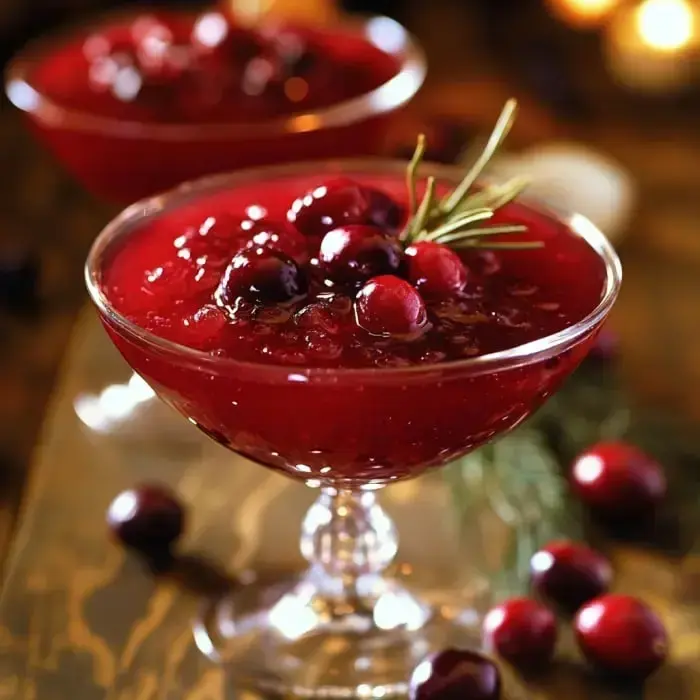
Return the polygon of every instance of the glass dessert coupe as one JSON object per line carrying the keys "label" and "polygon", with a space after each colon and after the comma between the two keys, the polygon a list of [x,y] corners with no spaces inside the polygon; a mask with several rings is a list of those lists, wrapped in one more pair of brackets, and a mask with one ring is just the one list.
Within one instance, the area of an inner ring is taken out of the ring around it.
{"label": "glass dessert coupe", "polygon": [[[155,15],[131,11],[108,16],[30,44],[8,65],[5,90],[11,102],[22,111],[34,135],[87,190],[108,202],[124,205],[203,175],[262,165],[316,159],[379,154],[397,110],[410,101],[423,83],[427,67],[420,47],[400,25],[386,17],[341,17],[336,25],[313,28],[262,20],[260,32],[253,34],[228,23],[220,13],[160,12]],[[147,385],[116,363],[105,361],[102,372],[109,375],[76,396],[75,407],[80,419],[94,431],[130,439],[148,434],[178,435],[167,412],[163,413]],[[261,78],[245,94],[235,87],[244,77],[242,64],[262,69]],[[290,74],[269,76],[264,69],[278,59]]]}
{"label": "glass dessert coupe", "polygon": [[[388,574],[397,551],[397,532],[377,499],[377,492],[390,484],[440,467],[517,426],[552,394],[586,354],[615,300],[622,280],[619,259],[603,235],[583,217],[552,212],[525,201],[515,201],[482,216],[501,223],[490,253],[477,246],[484,228],[472,228],[465,239],[456,226],[432,239],[441,245],[458,240],[466,276],[432,278],[429,268],[414,276],[423,229],[419,224],[406,240],[387,224],[381,237],[373,230],[372,256],[359,252],[349,262],[332,252],[327,233],[314,262],[295,263],[291,258],[250,246],[218,266],[205,292],[164,287],[147,310],[137,298],[148,266],[159,257],[198,244],[189,225],[205,216],[263,208],[271,218],[282,216],[296,197],[297,225],[306,232],[310,252],[318,249],[313,217],[300,224],[303,212],[351,181],[383,192],[407,207],[414,223],[428,210],[405,196],[405,163],[360,161],[273,167],[204,179],[130,207],[98,236],[86,264],[87,286],[110,338],[130,364],[164,400],[214,440],[258,463],[320,490],[301,527],[301,551],[310,566],[298,579],[258,589],[244,585],[223,601],[213,602],[195,626],[196,643],[207,656],[230,666],[234,684],[309,697],[385,697],[405,694],[411,670],[424,655],[448,645],[478,645],[473,613],[460,599],[432,603],[430,594]],[[434,201],[431,192],[446,192],[463,178],[454,169],[425,166],[430,177],[422,203]],[[511,198],[519,188],[486,188],[471,194],[484,205]],[[399,265],[386,251],[398,249],[388,239],[395,236],[414,247]],[[309,298],[303,299],[302,268],[309,276]]]}

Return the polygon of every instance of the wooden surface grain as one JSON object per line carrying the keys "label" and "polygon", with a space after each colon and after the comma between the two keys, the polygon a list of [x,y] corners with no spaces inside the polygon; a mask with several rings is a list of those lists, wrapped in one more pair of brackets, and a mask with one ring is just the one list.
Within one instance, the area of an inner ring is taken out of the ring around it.
{"label": "wooden surface grain", "polygon": [[[177,455],[132,449],[121,451],[84,436],[71,408],[69,396],[86,381],[84,368],[96,359],[75,346],[65,355],[76,314],[85,301],[81,270],[87,247],[111,213],[89,197],[28,139],[16,114],[0,108],[0,161],[7,176],[0,190],[0,234],[3,240],[20,236],[32,242],[42,259],[41,306],[39,314],[23,318],[0,311],[0,557],[5,576],[0,603],[0,700],[221,700],[233,694],[222,673],[202,660],[192,645],[189,623],[202,590],[218,589],[228,583],[223,571],[255,560],[253,542],[270,541],[269,560],[294,567],[295,528],[279,540],[265,528],[252,534],[234,523],[226,498],[241,486],[217,467],[221,456],[195,444]],[[419,30],[432,53],[436,78],[398,132],[412,135],[417,125],[436,116],[458,118],[474,128],[486,128],[510,93],[523,98],[523,113],[512,143],[517,147],[559,138],[575,138],[610,153],[633,172],[640,188],[639,207],[621,250],[626,280],[611,322],[622,338],[621,371],[630,394],[640,403],[652,405],[696,424],[700,422],[700,234],[700,134],[694,124],[698,112],[677,104],[640,106],[597,82],[582,44],[578,64],[590,92],[606,99],[591,100],[591,118],[567,122],[520,82],[509,82],[495,62],[472,53],[479,43],[466,22],[454,23],[455,9],[438,2]],[[672,632],[673,663],[652,679],[643,696],[649,700],[693,700],[700,697],[700,572],[697,558],[678,559],[620,547],[613,549],[620,589],[639,593],[659,610]],[[102,524],[103,511],[116,490],[150,476],[175,483],[194,508],[186,558],[175,577],[157,580],[107,542]],[[533,698],[628,698],[605,686],[573,663],[553,675],[546,692],[533,687]],[[260,489],[263,499],[279,499],[287,485],[272,474]],[[296,492],[290,518],[298,522],[309,494]],[[252,470],[248,487],[263,477]],[[451,17],[455,29],[444,34]],[[411,517],[399,525],[409,529]],[[56,397],[47,414],[47,400]],[[415,538],[403,531],[406,543]],[[61,359],[68,363],[59,375]],[[48,421],[39,433],[44,414]]]}

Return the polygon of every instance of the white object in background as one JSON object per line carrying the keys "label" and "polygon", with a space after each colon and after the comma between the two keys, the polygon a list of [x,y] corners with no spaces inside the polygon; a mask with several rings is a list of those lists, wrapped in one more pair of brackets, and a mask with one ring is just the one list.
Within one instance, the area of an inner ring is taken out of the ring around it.
{"label": "white object in background", "polygon": [[685,87],[695,79],[700,53],[700,8],[692,0],[644,0],[636,6],[624,8],[613,17],[605,32],[604,51],[608,69],[618,83],[638,92],[662,94],[676,91]]}
{"label": "white object in background", "polygon": [[571,142],[556,142],[532,149],[517,156],[504,157],[495,160],[488,173],[499,178],[523,175],[530,177],[532,181],[525,192],[552,206],[564,210],[579,213],[587,217],[614,242],[619,240],[629,223],[636,199],[636,187],[631,175],[620,165],[611,159],[583,145]]}

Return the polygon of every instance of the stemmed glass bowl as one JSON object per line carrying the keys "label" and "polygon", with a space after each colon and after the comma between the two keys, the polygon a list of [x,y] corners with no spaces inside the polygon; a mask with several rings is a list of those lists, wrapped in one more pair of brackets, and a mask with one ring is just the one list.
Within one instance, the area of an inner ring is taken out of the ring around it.
{"label": "stemmed glass bowl", "polygon": [[[37,70],[68,43],[84,39],[113,22],[126,23],[141,16],[132,10],[113,14],[41,39],[25,47],[7,67],[5,87],[10,102],[22,112],[32,133],[87,190],[99,198],[122,206],[197,177],[230,170],[306,160],[379,154],[398,112],[419,91],[426,74],[426,60],[417,42],[401,25],[388,18],[342,16],[326,29],[349,57],[358,41],[366,41],[378,50],[388,64],[376,67],[387,78],[371,91],[314,111],[250,123],[137,122],[72,108],[46,94],[37,80]],[[135,374],[128,380],[121,367],[106,383],[79,393],[74,400],[78,417],[92,430],[139,442],[157,435],[174,437],[178,434],[154,402],[149,388]]]}
{"label": "stemmed glass bowl", "polygon": [[[392,483],[440,467],[517,426],[545,401],[582,360],[615,301],[622,280],[619,260],[606,238],[584,217],[546,212],[588,243],[603,270],[599,304],[587,315],[560,332],[505,351],[447,363],[398,368],[344,369],[294,367],[239,361],[214,356],[159,338],[118,313],[104,292],[103,278],[113,252],[149,222],[198,198],[286,175],[379,174],[403,178],[405,163],[362,161],[330,164],[305,164],[268,168],[206,179],[130,207],[99,235],[86,263],[87,286],[109,336],[133,369],[171,406],[213,439],[237,453],[319,490],[318,497],[302,524],[301,551],[309,567],[296,581],[255,591],[250,586],[211,607],[195,627],[197,644],[209,657],[231,664],[234,681],[268,691],[287,692],[309,697],[383,697],[405,693],[411,669],[427,653],[448,644],[478,643],[473,620],[459,600],[435,608],[419,590],[386,574],[397,552],[397,532],[377,499],[377,492]],[[459,172],[433,166],[432,173],[443,182],[457,183]]]}

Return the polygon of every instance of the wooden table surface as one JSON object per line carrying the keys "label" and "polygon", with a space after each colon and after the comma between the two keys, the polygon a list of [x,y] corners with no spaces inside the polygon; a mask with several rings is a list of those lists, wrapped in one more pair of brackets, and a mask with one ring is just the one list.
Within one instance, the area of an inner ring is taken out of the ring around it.
{"label": "wooden table surface", "polygon": [[[43,435],[53,447],[50,455],[40,448],[39,431],[78,310],[85,303],[81,271],[86,249],[110,212],[81,191],[26,136],[15,113],[0,109],[0,158],[5,176],[0,193],[0,236],[23,236],[34,242],[43,259],[40,315],[21,319],[0,311],[0,557],[6,577],[0,604],[0,700],[172,700],[217,700],[228,696],[220,674],[193,654],[186,620],[195,607],[190,585],[201,586],[204,573],[195,561],[188,562],[178,580],[157,583],[105,541],[100,515],[117,488],[165,468],[156,455],[139,455],[119,460],[96,449],[93,455],[102,468],[94,471],[85,459],[75,460],[61,436],[76,428],[70,407],[61,405]],[[444,79],[464,38],[443,38],[439,4],[419,32],[433,52],[437,79],[428,87],[402,129],[408,134],[420,121],[437,116],[458,117],[474,127],[487,127],[511,92],[522,98],[523,114],[512,140],[515,146],[572,136],[608,152],[633,171],[642,195],[622,251],[626,279],[612,321],[622,340],[622,374],[634,400],[673,412],[694,423],[700,422],[700,233],[700,135],[693,112],[685,117],[677,107],[649,107],[645,118],[638,105],[601,86],[600,96],[616,106],[608,111],[599,106],[584,123],[565,123],[521,87],[514,87],[492,62],[467,63],[446,83]],[[688,573],[698,569],[695,559],[673,559],[616,546],[614,553],[621,588],[642,594],[660,609],[674,636],[674,662],[649,682],[645,696],[651,700],[691,700],[700,696],[700,583],[688,584]],[[167,475],[194,499],[198,516],[190,548],[227,562],[233,546],[227,510],[216,495],[232,485],[204,471],[201,480],[187,468],[171,467]],[[578,669],[556,673],[544,698],[606,698],[619,696]],[[208,586],[220,584],[209,572]],[[39,465],[29,474],[27,464]],[[697,481],[700,471],[687,477]]]}

